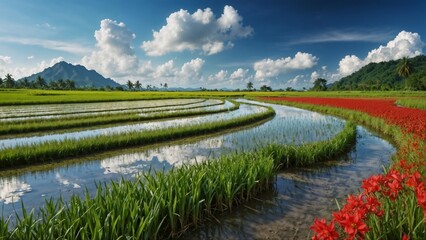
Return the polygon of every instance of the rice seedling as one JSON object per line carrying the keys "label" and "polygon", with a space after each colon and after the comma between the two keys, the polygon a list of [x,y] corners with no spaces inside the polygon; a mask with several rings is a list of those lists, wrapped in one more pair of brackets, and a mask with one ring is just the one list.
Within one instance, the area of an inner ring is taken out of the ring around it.
{"label": "rice seedling", "polygon": [[[228,211],[250,199],[257,194],[272,187],[273,179],[277,168],[293,166],[284,164],[290,158],[296,167],[305,164],[310,164],[342,151],[341,147],[345,148],[354,140],[355,128],[353,124],[348,123],[342,133],[337,134],[334,138],[323,142],[299,146],[269,146],[254,151],[225,155],[213,160],[200,162],[190,165],[184,165],[166,172],[153,170],[141,173],[134,181],[123,179],[117,182],[98,184],[96,193],[93,197],[87,192],[84,197],[73,196],[67,203],[60,198],[55,200],[49,199],[41,209],[39,217],[25,211],[22,217],[16,216],[17,220],[10,230],[4,230],[4,236],[8,239],[37,239],[41,237],[45,239],[160,239],[179,236],[182,232],[192,226],[196,226],[203,220],[219,212]],[[280,147],[292,149],[275,153]],[[8,222],[3,219],[0,226],[7,226]],[[308,153],[315,148],[315,153]],[[328,143],[333,150],[328,147]]]}
{"label": "rice seedling", "polygon": [[205,134],[255,123],[274,116],[275,112],[272,108],[266,108],[266,111],[251,114],[226,120],[216,121],[186,126],[178,126],[155,130],[124,132],[126,133],[111,135],[98,135],[94,137],[78,139],[66,139],[62,141],[49,141],[38,144],[24,145],[11,148],[7,148],[0,150],[0,167],[9,167],[28,164],[39,163],[70,157],[79,156],[95,152],[153,143],[193,136],[197,136]]}
{"label": "rice seedling", "polygon": [[233,106],[228,109],[224,108],[211,109],[203,109],[197,110],[200,106],[178,109],[182,111],[166,112],[162,112],[157,110],[147,111],[152,114],[145,114],[143,115],[135,113],[131,114],[127,113],[112,114],[97,116],[98,115],[90,116],[83,116],[64,118],[60,118],[41,120],[30,120],[14,122],[0,122],[0,135],[37,132],[57,130],[97,126],[109,124],[137,122],[183,117],[195,116],[218,113],[236,110],[239,108],[239,103],[233,102]]}

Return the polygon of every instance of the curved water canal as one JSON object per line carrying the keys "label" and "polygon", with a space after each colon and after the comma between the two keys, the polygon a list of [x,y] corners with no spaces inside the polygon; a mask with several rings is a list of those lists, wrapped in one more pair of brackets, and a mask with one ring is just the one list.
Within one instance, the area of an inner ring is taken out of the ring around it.
{"label": "curved water canal", "polygon": [[[263,105],[272,106],[276,112],[276,118],[257,126],[216,136],[210,136],[187,141],[153,146],[147,148],[126,150],[107,156],[103,155],[91,156],[88,161],[72,161],[47,170],[33,171],[29,170],[12,175],[4,173],[0,180],[0,207],[4,216],[8,216],[16,210],[19,214],[21,206],[20,200],[24,201],[26,208],[39,208],[47,198],[62,196],[66,200],[73,194],[82,195],[85,189],[94,194],[97,182],[106,182],[123,178],[132,178],[139,172],[150,168],[159,169],[166,169],[185,163],[201,161],[234,151],[244,151],[273,142],[284,144],[318,141],[330,138],[343,129],[345,121],[329,116],[325,116],[314,112],[278,105],[261,103]],[[306,234],[306,229],[312,221],[314,216],[322,216],[330,213],[329,209],[335,208],[334,198],[341,198],[357,190],[363,178],[382,171],[382,165],[387,165],[394,148],[387,142],[362,128],[358,128],[358,140],[355,149],[343,159],[324,166],[308,169],[283,172],[278,175],[275,191],[266,193],[261,197],[261,201],[255,201],[237,211],[222,217],[220,225],[209,224],[188,235],[189,238],[260,238],[280,236],[286,238],[287,234]],[[246,100],[238,100],[242,102],[251,102]]]}

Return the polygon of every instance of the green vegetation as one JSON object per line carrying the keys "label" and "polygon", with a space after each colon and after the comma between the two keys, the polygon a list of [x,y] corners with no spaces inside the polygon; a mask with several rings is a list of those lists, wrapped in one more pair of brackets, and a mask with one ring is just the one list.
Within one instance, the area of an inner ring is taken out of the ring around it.
{"label": "green vegetation", "polygon": [[310,89],[313,91],[326,91],[327,89],[327,80],[326,80],[322,78],[319,78],[314,81],[314,86]]}
{"label": "green vegetation", "polygon": [[426,110],[426,98],[402,98],[398,100],[397,99],[396,104],[406,107],[415,108]]}
{"label": "green vegetation", "polygon": [[422,97],[426,96],[426,91],[417,91],[342,91],[310,92],[299,92],[295,91],[287,92],[207,92],[200,91],[196,92],[160,92],[156,91],[152,92],[146,91],[142,92],[134,91],[81,91],[46,90],[26,89],[0,89],[0,106],[10,105],[39,104],[64,103],[106,102],[121,101],[143,100],[164,99],[193,98],[233,98],[267,96],[290,96],[323,97],[390,97],[394,98],[407,97]]}
{"label": "green vegetation", "polygon": [[298,146],[290,146],[270,145],[252,152],[237,153],[193,165],[185,165],[179,168],[173,168],[170,172],[158,171],[149,171],[141,174],[136,181],[123,180],[106,185],[98,185],[96,195],[92,198],[87,192],[84,198],[73,196],[69,202],[61,200],[48,200],[41,210],[41,215],[37,216],[32,212],[28,213],[24,211],[23,216],[17,216],[17,220],[12,230],[8,229],[9,219],[0,220],[0,234],[7,239],[159,239],[178,236],[191,226],[196,225],[205,218],[219,212],[230,210],[235,206],[245,202],[257,194],[271,187],[276,170],[280,168],[312,164],[317,161],[327,159],[340,153],[352,145],[356,137],[356,132],[354,124],[348,123],[343,131],[330,140]]}
{"label": "green vegetation", "polygon": [[51,161],[56,161],[68,157],[80,156],[86,154],[90,154],[99,151],[103,151],[159,142],[193,136],[196,136],[250,124],[266,119],[275,115],[275,113],[272,108],[267,108],[267,111],[223,121],[219,121],[195,125],[174,127],[158,130],[152,130],[111,135],[106,136],[102,135],[96,137],[73,140],[69,139],[62,141],[51,141],[37,144],[21,146],[0,150],[0,167],[4,168]]}
{"label": "green vegetation", "polygon": [[[5,134],[10,134],[25,133],[47,131],[63,129],[67,129],[97,126],[109,124],[136,122],[155,120],[160,120],[170,118],[196,116],[231,111],[238,109],[240,104],[232,100],[234,106],[228,109],[204,110],[190,111],[190,109],[200,108],[205,106],[181,108],[175,112],[161,112],[157,110],[148,111],[149,115],[140,115],[137,113],[124,113],[101,115],[95,115],[59,118],[47,119],[36,119],[16,121],[6,122],[0,122],[0,135]],[[213,106],[223,104],[223,103],[208,105]]]}
{"label": "green vegetation", "polygon": [[[358,71],[334,83],[330,90],[362,90],[366,91],[377,90],[401,90],[405,89],[412,90],[426,90],[425,76],[426,74],[426,56],[422,55],[409,59],[404,59],[386,62],[376,63],[371,63],[365,66]],[[407,81],[407,86],[404,81],[405,77]]]}

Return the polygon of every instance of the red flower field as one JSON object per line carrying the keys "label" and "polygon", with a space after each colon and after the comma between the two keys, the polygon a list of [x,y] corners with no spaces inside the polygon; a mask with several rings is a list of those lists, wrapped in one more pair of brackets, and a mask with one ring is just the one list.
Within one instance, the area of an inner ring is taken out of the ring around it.
{"label": "red flower field", "polygon": [[[359,194],[349,196],[341,209],[333,214],[329,225],[325,219],[316,220],[311,228],[314,232],[313,240],[324,239],[364,239],[365,235],[373,226],[368,226],[369,219],[374,218],[384,221],[390,221],[382,216],[391,214],[390,206],[397,206],[396,213],[402,215],[407,214],[416,215],[412,212],[402,213],[410,207],[406,200],[413,196],[415,200],[412,205],[420,210],[423,216],[416,219],[421,223],[425,224],[426,212],[426,196],[425,177],[418,171],[426,166],[426,147],[420,147],[426,139],[426,111],[424,110],[401,107],[395,105],[395,99],[367,99],[333,98],[291,97],[270,97],[262,99],[272,101],[284,101],[310,104],[347,109],[362,112],[374,117],[384,119],[387,124],[399,126],[402,131],[407,134],[407,143],[400,146],[396,160],[386,174],[372,176],[364,180],[361,187],[363,191]],[[404,229],[394,237],[399,237],[408,240],[413,229]],[[415,157],[408,162],[405,157],[412,153]],[[402,202],[404,207],[398,207],[397,201]]]}
{"label": "red flower field", "polygon": [[398,125],[407,132],[416,134],[423,139],[426,140],[426,111],[424,110],[395,106],[395,99],[364,99],[342,98],[325,98],[303,97],[269,97],[264,100],[280,101],[286,101],[319,105],[342,108],[363,112],[375,117],[378,117],[386,120],[390,124]]}

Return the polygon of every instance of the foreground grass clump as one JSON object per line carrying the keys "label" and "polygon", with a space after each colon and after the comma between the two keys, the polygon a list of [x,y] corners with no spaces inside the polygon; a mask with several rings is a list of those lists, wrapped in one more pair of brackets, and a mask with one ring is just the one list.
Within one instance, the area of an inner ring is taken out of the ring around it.
{"label": "foreground grass clump", "polygon": [[[334,213],[332,218],[328,224],[326,219],[316,220],[312,228],[315,234],[313,239],[338,239],[342,238],[353,239],[426,239],[426,186],[426,135],[425,131],[426,111],[411,109],[404,109],[384,103],[385,101],[370,100],[345,100],[307,99],[280,99],[281,104],[290,105],[344,117],[374,128],[391,136],[399,148],[392,164],[385,174],[376,175],[364,180],[362,186],[363,191],[358,194],[350,195],[340,210]],[[362,101],[369,104],[358,104]]]}
{"label": "foreground grass clump", "polygon": [[[140,115],[137,113],[126,113],[102,115],[86,116],[70,117],[49,119],[23,120],[22,121],[0,122],[0,134],[15,134],[19,133],[42,132],[40,131],[67,129],[97,126],[109,124],[135,122],[173,118],[195,116],[231,111],[238,109],[240,104],[238,102],[232,101],[234,106],[228,109],[205,110],[189,111],[189,109],[196,109],[192,107],[185,108],[175,112],[161,112],[157,110],[151,111],[149,115]],[[210,105],[211,106],[219,105],[223,103]],[[202,107],[195,107],[200,108]]]}
{"label": "foreground grass clump", "polygon": [[23,216],[17,216],[12,229],[8,229],[9,219],[0,220],[0,233],[6,239],[160,239],[178,236],[191,226],[196,226],[202,220],[219,212],[232,210],[232,208],[245,202],[257,194],[272,187],[273,178],[279,168],[308,165],[338,154],[352,146],[356,138],[356,127],[349,122],[342,131],[331,139],[325,141],[297,146],[281,146],[277,144],[266,146],[251,152],[235,153],[211,160],[171,169],[169,172],[161,171],[150,171],[142,173],[135,181],[125,180],[97,186],[97,193],[93,198],[87,192],[85,197],[73,196],[68,203],[61,199],[55,200],[47,200],[38,217],[32,212],[24,212]]}
{"label": "foreground grass clump", "polygon": [[12,148],[8,148],[0,150],[0,167],[4,168],[58,160],[63,158],[79,156],[96,152],[154,143],[187,137],[196,136],[256,123],[269,118],[275,115],[274,109],[267,107],[266,111],[223,121],[217,121],[195,125],[174,127],[157,130],[152,130],[111,135],[100,135],[95,137],[76,140],[68,139],[61,141],[51,141],[38,144],[20,146]]}

